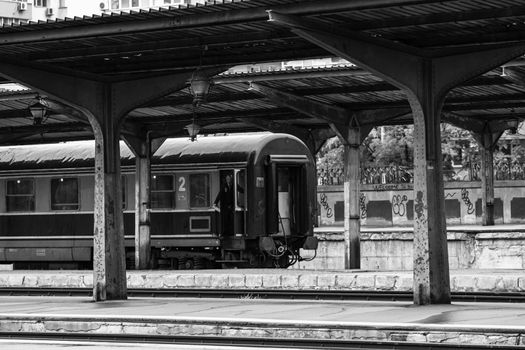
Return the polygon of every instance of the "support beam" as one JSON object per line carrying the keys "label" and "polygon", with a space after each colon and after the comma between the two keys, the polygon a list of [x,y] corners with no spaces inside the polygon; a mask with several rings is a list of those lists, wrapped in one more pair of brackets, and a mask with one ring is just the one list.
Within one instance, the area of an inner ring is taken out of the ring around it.
{"label": "support beam", "polygon": [[150,77],[141,77],[134,80],[112,81],[102,77],[36,64],[2,58],[0,62],[0,73],[49,97],[53,100],[71,108],[89,121],[94,131],[95,139],[95,181],[93,291],[93,300],[98,301],[127,298],[121,180],[120,169],[120,154],[119,143],[121,126],[128,112],[140,105],[178,90],[185,86],[192,72]]}
{"label": "support beam", "polygon": [[494,121],[492,122],[487,122],[484,128],[481,132],[472,132],[474,138],[477,142],[480,149],[481,167],[480,178],[481,176],[482,206],[482,225],[486,226],[495,225],[494,208],[494,169],[493,165],[494,161],[493,154],[498,141],[506,128],[506,123]]}
{"label": "support beam", "polygon": [[370,71],[404,91],[407,95],[414,120],[414,268],[414,304],[439,304],[450,303],[450,285],[446,228],[444,213],[444,192],[442,170],[440,126],[440,116],[445,97],[449,90],[466,81],[525,53],[525,43],[503,45],[481,45],[474,47],[462,47],[444,50],[424,50],[379,38],[374,38],[366,34],[326,25],[318,21],[306,20],[300,17],[269,11],[269,20],[279,25],[285,26],[301,37],[317,45]]}
{"label": "support beam", "polygon": [[306,115],[324,120],[330,123],[341,124],[343,125],[348,122],[348,111],[340,107],[317,102],[310,99],[285,92],[259,84],[253,83],[249,85],[249,90],[253,90],[265,96],[274,102]]}
{"label": "support beam", "polygon": [[475,134],[475,138],[480,148],[481,164],[481,180],[482,202],[482,226],[489,226],[495,224],[494,209],[494,157],[493,157],[495,148],[499,139],[503,133],[503,131],[491,131],[489,124],[487,127],[481,134]]}
{"label": "support beam", "polygon": [[[282,91],[259,84],[251,83],[250,89],[256,91],[270,99],[276,104],[290,108],[299,113],[328,122],[332,129],[337,133],[341,130],[345,130],[347,125],[353,120],[360,126],[368,126],[371,128],[384,122],[405,115],[411,111],[407,108],[377,109],[358,111],[354,111],[338,106],[321,103],[305,97]],[[345,138],[346,131],[339,137]]]}
{"label": "support beam", "polygon": [[[150,192],[151,170],[151,153],[149,140],[141,140],[140,144],[133,147],[128,140],[126,142],[132,150],[135,156],[135,270],[142,270],[151,268],[151,247],[150,224]],[[124,137],[125,141],[128,138]]]}
{"label": "support beam", "polygon": [[360,146],[372,128],[372,126],[363,126],[359,125],[358,118],[355,114],[348,124],[344,126],[331,125],[338,136],[344,147],[344,231],[346,247],[345,252],[345,269],[360,269],[360,263],[361,259],[360,250],[360,194],[361,180],[360,176],[361,162]]}
{"label": "support beam", "polygon": [[[491,226],[495,224],[494,211],[494,171],[493,164],[494,160],[493,156],[494,152],[492,134],[485,134],[483,145],[480,144],[481,156],[481,180],[482,202],[482,226]],[[491,145],[487,146],[489,142]]]}
{"label": "support beam", "polygon": [[124,139],[135,155],[135,269],[140,270],[151,269],[153,265],[151,250],[150,217],[151,201],[150,187],[151,181],[151,158],[155,151],[161,146],[165,139],[157,139],[153,143],[148,134],[146,132],[143,138],[126,136]]}
{"label": "support beam", "polygon": [[107,111],[100,116],[102,124],[93,124],[95,139],[95,199],[94,210],[95,214],[93,260],[93,297],[95,301],[114,300],[122,300],[127,299],[127,292],[125,266],[124,234],[122,208],[122,190],[121,185],[119,131],[118,124],[114,122],[113,115]]}

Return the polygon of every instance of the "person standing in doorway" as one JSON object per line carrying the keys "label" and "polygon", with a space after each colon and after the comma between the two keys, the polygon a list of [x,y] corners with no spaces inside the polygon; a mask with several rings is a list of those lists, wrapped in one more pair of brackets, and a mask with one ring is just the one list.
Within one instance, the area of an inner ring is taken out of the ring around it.
{"label": "person standing in doorway", "polygon": [[234,190],[232,180],[232,176],[228,173],[224,178],[221,188],[215,199],[214,204],[215,207],[219,206],[221,215],[221,236],[234,236],[233,228],[234,230]]}

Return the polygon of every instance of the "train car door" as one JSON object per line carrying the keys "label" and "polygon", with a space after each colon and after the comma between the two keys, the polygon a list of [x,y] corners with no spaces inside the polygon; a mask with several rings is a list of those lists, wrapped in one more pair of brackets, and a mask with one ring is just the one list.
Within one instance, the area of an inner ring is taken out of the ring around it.
{"label": "train car door", "polygon": [[297,157],[299,159],[291,159],[288,157],[281,159],[274,156],[270,156],[267,171],[267,223],[268,233],[287,236],[298,233],[302,233],[306,230],[304,223],[307,216],[306,207],[307,200],[306,175],[305,162],[308,160]]}
{"label": "train car door", "polygon": [[219,234],[225,237],[231,237],[235,235],[235,197],[234,170],[220,170],[220,186],[214,204],[218,206],[220,210],[219,221],[220,222],[219,229]]}
{"label": "train car door", "polygon": [[247,201],[246,180],[246,170],[242,169],[235,169],[235,210],[234,227],[234,231],[236,236],[241,236],[245,234],[246,222],[246,205]]}

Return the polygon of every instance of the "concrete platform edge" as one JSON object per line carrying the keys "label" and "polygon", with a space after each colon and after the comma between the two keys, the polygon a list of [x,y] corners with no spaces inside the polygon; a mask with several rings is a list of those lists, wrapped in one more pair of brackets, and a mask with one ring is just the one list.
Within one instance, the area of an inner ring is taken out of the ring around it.
{"label": "concrete platform edge", "polygon": [[93,334],[113,334],[199,336],[258,337],[359,340],[433,343],[464,344],[521,345],[525,344],[525,328],[519,327],[485,326],[468,325],[410,324],[405,325],[382,323],[318,322],[290,322],[282,320],[267,320],[245,319],[229,320],[220,318],[156,317],[127,317],[105,316],[102,320],[98,314],[95,319],[85,315],[78,317],[59,315],[0,315],[0,333],[5,332],[72,333]]}
{"label": "concrete platform edge", "polygon": [[[199,272],[158,271],[127,271],[127,282],[128,288],[154,289],[187,288],[224,289],[271,290],[325,290],[342,291],[346,290],[361,291],[412,291],[412,271],[319,271],[305,270],[265,271],[228,271],[212,272],[207,269]],[[489,271],[471,270],[455,271],[451,270],[451,288],[453,292],[525,292],[525,276],[522,270],[493,270]],[[92,272],[60,272],[0,271],[0,288],[92,288]]]}

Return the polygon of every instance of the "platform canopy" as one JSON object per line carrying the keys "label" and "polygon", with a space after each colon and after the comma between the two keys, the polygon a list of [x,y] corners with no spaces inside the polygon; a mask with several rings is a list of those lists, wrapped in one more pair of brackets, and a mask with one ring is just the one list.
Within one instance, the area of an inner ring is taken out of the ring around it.
{"label": "platform canopy", "polygon": [[[298,133],[315,131],[326,137],[331,136],[328,126],[346,113],[361,110],[392,109],[391,115],[379,120],[373,117],[363,123],[380,124],[412,123],[412,117],[405,93],[389,83],[359,67],[333,59],[340,65],[312,68],[296,67],[257,71],[248,73],[222,73],[233,66],[337,56],[297,34],[297,28],[323,29],[341,36],[358,35],[380,41],[387,47],[392,44],[400,45],[409,52],[422,49],[435,56],[460,48],[465,54],[484,46],[491,48],[525,42],[525,0],[332,0],[312,1],[290,0],[248,0],[244,1],[217,1],[203,5],[144,10],[35,23],[0,28],[0,74],[8,81],[17,81],[4,67],[14,64],[106,82],[125,81],[132,78],[158,76],[180,72],[208,72],[213,83],[207,101],[194,111],[192,104],[192,96],[188,87],[147,102],[131,111],[122,128],[124,134],[147,130],[155,137],[187,135],[184,127],[194,119],[202,128],[201,133],[265,130],[289,131]],[[519,58],[510,62],[508,67],[492,69],[454,88],[447,96],[442,120],[482,128],[490,121],[501,121],[510,127],[523,118],[525,110],[525,89],[521,83],[525,68]],[[58,108],[51,108],[48,119],[36,126],[27,107],[34,103],[37,90],[0,93],[0,144],[32,143],[93,138],[89,122]],[[270,20],[268,10],[300,19],[300,23],[286,26]],[[341,114],[318,116],[316,107],[336,106]],[[300,103],[305,99],[314,103],[300,108],[290,108],[290,100]],[[52,102],[54,96],[41,94]]]}

